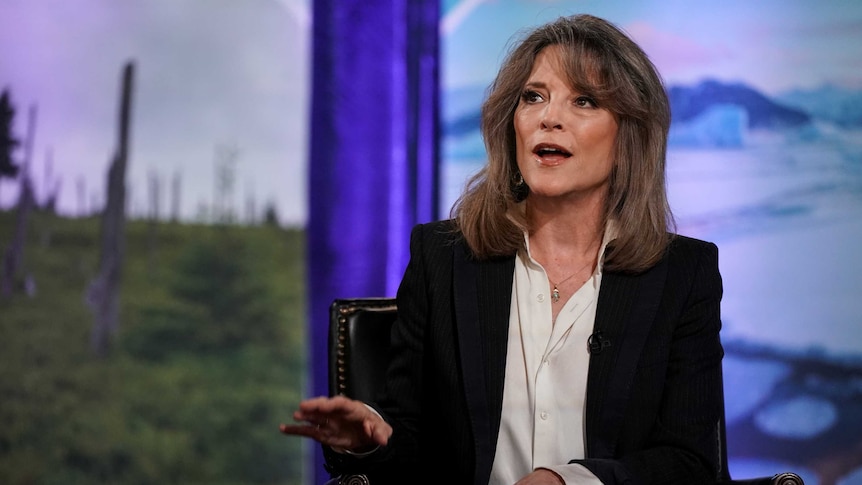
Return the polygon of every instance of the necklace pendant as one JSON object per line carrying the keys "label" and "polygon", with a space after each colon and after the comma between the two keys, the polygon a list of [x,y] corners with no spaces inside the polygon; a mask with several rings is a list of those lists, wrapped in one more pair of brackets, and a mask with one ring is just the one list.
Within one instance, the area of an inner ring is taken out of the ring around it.
{"label": "necklace pendant", "polygon": [[558,302],[560,298],[560,294],[558,289],[555,284],[552,293],[551,298],[554,303]]}

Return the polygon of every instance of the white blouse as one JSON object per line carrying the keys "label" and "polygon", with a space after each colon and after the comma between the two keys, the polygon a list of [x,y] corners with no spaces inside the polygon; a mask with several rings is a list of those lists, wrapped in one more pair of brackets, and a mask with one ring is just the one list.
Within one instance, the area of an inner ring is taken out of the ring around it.
{"label": "white blouse", "polygon": [[511,485],[537,468],[547,468],[561,476],[567,484],[600,485],[601,481],[581,464],[567,464],[571,459],[583,459],[585,455],[584,416],[589,357],[587,341],[593,330],[602,275],[602,257],[612,231],[609,226],[599,251],[598,264],[593,274],[564,305],[557,318],[553,323],[549,280],[543,267],[529,255],[529,238],[525,250],[520,251],[515,261],[501,421],[490,485]]}

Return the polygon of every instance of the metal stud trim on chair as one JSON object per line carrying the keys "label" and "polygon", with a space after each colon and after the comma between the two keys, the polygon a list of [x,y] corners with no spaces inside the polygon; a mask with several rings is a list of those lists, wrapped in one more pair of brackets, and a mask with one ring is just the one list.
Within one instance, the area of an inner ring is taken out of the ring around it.
{"label": "metal stud trim on chair", "polygon": [[794,473],[786,472],[773,476],[773,485],[804,485],[801,477]]}
{"label": "metal stud trim on chair", "polygon": [[[362,381],[362,377],[351,371],[351,365],[356,365],[355,361],[351,363],[351,349],[356,343],[356,335],[351,333],[351,329],[358,318],[365,319],[362,314],[377,313],[395,314],[396,308],[395,301],[391,298],[367,298],[363,299],[340,299],[333,302],[330,315],[330,336],[329,343],[330,361],[330,394],[358,398],[354,394],[357,390],[357,380]],[[370,485],[370,479],[364,474],[346,474],[333,478],[326,485]],[[386,327],[388,335],[389,323]]]}
{"label": "metal stud trim on chair", "polygon": [[345,341],[347,337],[347,320],[346,316],[356,311],[356,306],[344,307],[339,309],[340,316],[338,318],[338,329],[336,355],[337,395],[345,395],[347,377],[345,364],[346,360]]}
{"label": "metal stud trim on chair", "polygon": [[351,475],[343,477],[339,480],[339,485],[370,485],[369,479],[364,475]]}

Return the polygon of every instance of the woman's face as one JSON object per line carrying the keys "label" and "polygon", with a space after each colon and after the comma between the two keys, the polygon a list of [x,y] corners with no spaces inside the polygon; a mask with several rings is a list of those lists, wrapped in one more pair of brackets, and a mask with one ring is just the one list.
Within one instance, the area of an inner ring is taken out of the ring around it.
{"label": "woman's face", "polygon": [[612,165],[612,153],[618,129],[617,121],[611,112],[597,105],[594,100],[570,87],[560,61],[560,46],[550,46],[543,49],[537,56],[514,115],[517,163],[524,180],[530,188],[530,198],[553,198],[561,201],[569,198],[606,197]]}

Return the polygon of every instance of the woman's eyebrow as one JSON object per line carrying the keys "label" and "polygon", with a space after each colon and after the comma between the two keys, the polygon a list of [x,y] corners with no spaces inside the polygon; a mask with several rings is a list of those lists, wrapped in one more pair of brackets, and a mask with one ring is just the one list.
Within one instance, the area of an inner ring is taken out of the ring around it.
{"label": "woman's eyebrow", "polygon": [[542,88],[546,89],[548,85],[544,82],[540,81],[529,81],[525,84],[525,88]]}

